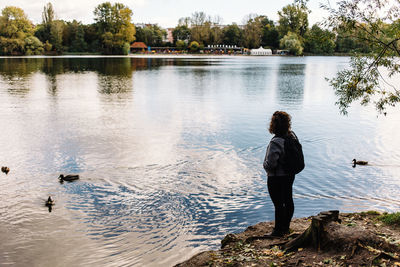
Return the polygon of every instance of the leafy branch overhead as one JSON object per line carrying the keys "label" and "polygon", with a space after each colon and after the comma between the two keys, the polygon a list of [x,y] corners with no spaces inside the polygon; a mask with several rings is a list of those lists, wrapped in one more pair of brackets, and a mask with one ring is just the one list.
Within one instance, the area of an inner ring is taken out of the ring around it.
{"label": "leafy branch overhead", "polygon": [[329,80],[330,85],[333,87],[338,98],[337,104],[342,114],[347,114],[347,110],[353,102],[358,101],[363,105],[373,102],[378,113],[386,114],[386,109],[390,106],[394,106],[400,102],[400,91],[399,84],[394,84],[393,77],[400,74],[400,67],[399,63],[400,53],[400,0],[344,0],[337,3],[337,7],[333,8],[329,5],[322,5],[322,7],[330,13],[329,19],[325,22],[326,26],[332,27],[339,37],[340,36],[355,39],[367,45],[371,51],[366,54],[359,53],[351,57],[349,68],[339,71],[335,77]]}

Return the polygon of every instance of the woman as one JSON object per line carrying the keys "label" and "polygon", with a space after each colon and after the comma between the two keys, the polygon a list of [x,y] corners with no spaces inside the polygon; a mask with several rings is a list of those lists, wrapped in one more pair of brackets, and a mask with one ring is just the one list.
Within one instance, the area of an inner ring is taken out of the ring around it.
{"label": "woman", "polygon": [[268,146],[263,166],[267,173],[268,177],[268,189],[270,196],[275,208],[275,226],[273,232],[269,235],[279,237],[289,233],[289,227],[294,211],[294,205],[292,195],[292,188],[295,177],[296,176],[285,171],[283,165],[285,136],[291,135],[295,136],[291,131],[291,116],[287,113],[283,111],[276,111],[273,115],[269,127],[269,132],[274,135]]}

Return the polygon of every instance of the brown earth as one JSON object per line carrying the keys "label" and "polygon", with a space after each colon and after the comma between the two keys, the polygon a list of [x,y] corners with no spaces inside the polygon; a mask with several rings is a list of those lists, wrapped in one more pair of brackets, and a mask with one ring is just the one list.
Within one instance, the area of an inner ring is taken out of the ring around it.
{"label": "brown earth", "polygon": [[376,212],[363,212],[359,213],[339,214],[339,222],[331,222],[324,226],[324,241],[319,249],[311,244],[305,244],[291,252],[285,251],[284,247],[288,242],[301,235],[311,224],[312,217],[294,219],[291,224],[291,233],[281,238],[270,238],[267,234],[273,231],[273,222],[262,222],[247,228],[244,232],[237,234],[228,234],[221,242],[223,247],[218,250],[199,253],[183,263],[177,264],[178,267],[195,266],[400,266],[400,226],[387,226],[377,219],[380,214]]}

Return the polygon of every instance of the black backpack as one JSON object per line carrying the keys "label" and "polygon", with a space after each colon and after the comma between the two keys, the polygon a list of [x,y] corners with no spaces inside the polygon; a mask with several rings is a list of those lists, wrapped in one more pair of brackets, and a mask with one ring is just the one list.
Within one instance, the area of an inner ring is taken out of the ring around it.
{"label": "black backpack", "polygon": [[284,152],[285,152],[283,160],[283,167],[285,171],[291,174],[297,174],[301,172],[304,168],[305,167],[303,151],[302,150],[302,146],[294,132],[292,131],[287,135],[283,137],[285,141],[284,142]]}

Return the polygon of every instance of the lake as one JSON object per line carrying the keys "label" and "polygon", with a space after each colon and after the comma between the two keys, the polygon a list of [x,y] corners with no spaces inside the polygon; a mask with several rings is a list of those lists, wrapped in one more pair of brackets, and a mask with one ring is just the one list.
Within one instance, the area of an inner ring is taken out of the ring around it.
{"label": "lake", "polygon": [[[347,116],[340,115],[334,92],[325,79],[333,77],[337,71],[346,67],[349,59],[345,57],[189,57],[44,57],[0,58],[0,165],[10,167],[9,175],[0,174],[0,265],[35,266],[171,266],[201,251],[219,248],[220,241],[227,233],[243,231],[247,226],[274,219],[274,210],[267,191],[266,175],[262,167],[266,147],[271,137],[266,128],[272,114],[275,110],[284,110],[292,115],[292,126],[303,145],[307,168],[296,177],[294,185],[295,217],[312,216],[324,210],[338,209],[342,212],[373,210],[396,212],[400,205],[400,138],[400,113],[398,108],[389,110],[387,116],[379,115],[372,106],[364,107],[354,103]],[[80,173],[80,181],[60,184],[57,178],[61,174]],[[369,161],[370,165],[352,168],[352,158]],[[44,202],[51,195],[57,203],[50,213]]]}

